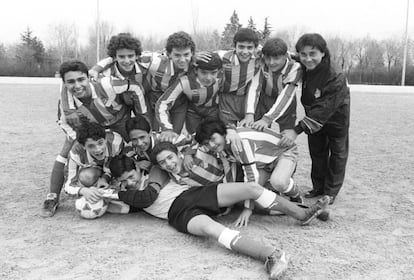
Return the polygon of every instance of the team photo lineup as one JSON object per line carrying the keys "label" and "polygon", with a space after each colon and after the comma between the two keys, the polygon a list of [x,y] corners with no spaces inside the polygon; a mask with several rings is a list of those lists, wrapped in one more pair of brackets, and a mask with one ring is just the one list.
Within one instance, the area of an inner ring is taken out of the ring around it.
{"label": "team photo lineup", "polygon": [[[46,196],[41,208],[41,216],[51,219],[59,208],[59,202],[62,191],[73,198],[73,209],[83,219],[95,219],[108,214],[120,215],[142,211],[158,219],[167,220],[169,225],[182,233],[210,238],[222,247],[262,262],[271,279],[281,279],[289,268],[290,258],[289,252],[265,243],[258,237],[240,232],[257,215],[287,215],[298,222],[293,226],[315,226],[328,221],[344,181],[349,147],[350,93],[345,75],[335,70],[331,63],[329,48],[324,38],[318,33],[301,34],[295,45],[295,52],[290,52],[286,43],[281,38],[270,37],[260,45],[257,33],[247,28],[239,28],[233,39],[233,49],[200,51],[189,34],[181,30],[169,35],[162,53],[146,53],[140,41],[129,33],[120,33],[111,37],[107,46],[107,56],[89,69],[84,62],[76,60],[63,61],[59,69],[61,85],[55,92],[60,95],[57,113],[57,123],[63,132],[61,150],[57,151],[50,178],[50,190],[43,190]],[[309,185],[313,189],[307,193],[295,181],[299,152],[296,140],[300,134],[306,134],[311,162]],[[233,211],[240,213],[232,226],[223,225],[215,218]],[[296,112],[300,106],[306,114],[299,119]]]}

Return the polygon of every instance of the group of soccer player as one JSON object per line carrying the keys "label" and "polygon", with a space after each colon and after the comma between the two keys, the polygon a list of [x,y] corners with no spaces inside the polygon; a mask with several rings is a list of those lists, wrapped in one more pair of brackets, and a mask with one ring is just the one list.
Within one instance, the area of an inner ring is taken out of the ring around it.
{"label": "group of soccer player", "polygon": [[[252,257],[264,262],[271,279],[277,279],[287,270],[289,257],[283,251],[261,243],[216,221],[214,217],[230,211],[235,204],[243,208],[235,223],[236,227],[246,226],[253,212],[268,214],[283,213],[296,219],[304,226],[316,218],[326,222],[329,216],[326,207],[333,203],[343,183],[348,152],[349,92],[345,78],[330,67],[329,54],[325,40],[317,33],[303,35],[296,44],[299,62],[292,58],[284,41],[279,38],[269,38],[258,51],[259,39],[255,31],[242,27],[234,36],[234,51],[197,52],[191,36],[184,32],[176,32],[168,37],[164,53],[143,55],[140,41],[126,32],[112,37],[107,47],[109,56],[90,69],[80,61],[63,62],[59,70],[63,83],[61,87],[58,115],[58,123],[66,134],[64,145],[53,166],[49,193],[42,209],[42,216],[52,217],[58,207],[61,190],[79,199],[75,206],[84,218],[97,218],[106,212],[124,214],[137,211],[144,211],[158,218],[165,219],[180,232],[213,238],[226,248]],[[299,153],[294,140],[302,132],[309,134],[309,147],[312,160],[312,181],[314,189],[307,197],[321,197],[311,205],[304,206],[301,191],[293,178]],[[302,102],[307,116],[296,123],[296,91],[302,83]],[[91,208],[100,201],[105,201],[106,211],[97,211],[95,215],[83,216],[83,208]]]}

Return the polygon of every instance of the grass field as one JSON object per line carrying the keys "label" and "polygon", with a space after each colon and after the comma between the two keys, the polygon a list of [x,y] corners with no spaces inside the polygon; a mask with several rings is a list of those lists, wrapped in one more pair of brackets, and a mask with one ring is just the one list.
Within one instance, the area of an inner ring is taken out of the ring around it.
{"label": "grass field", "polygon": [[[268,279],[262,264],[250,258],[234,254],[216,245],[213,241],[185,235],[177,232],[165,222],[141,213],[121,216],[108,214],[97,220],[89,221],[79,218],[74,208],[74,201],[62,194],[62,202],[55,217],[47,219],[41,218],[38,213],[48,190],[49,177],[54,159],[65,137],[56,124],[57,85],[0,84],[0,114],[1,192],[0,215],[0,279],[232,279]],[[331,211],[331,220],[325,223],[317,222],[308,227],[300,227],[289,217],[252,216],[250,225],[243,232],[277,246],[281,246],[292,255],[292,265],[284,279],[414,279],[414,117],[414,92],[354,92],[352,96],[350,142],[350,153],[345,184]],[[300,148],[300,160],[295,179],[305,189],[310,187],[309,171],[310,165],[305,136],[301,135],[298,141]],[[230,226],[237,216],[236,212],[219,220]]]}

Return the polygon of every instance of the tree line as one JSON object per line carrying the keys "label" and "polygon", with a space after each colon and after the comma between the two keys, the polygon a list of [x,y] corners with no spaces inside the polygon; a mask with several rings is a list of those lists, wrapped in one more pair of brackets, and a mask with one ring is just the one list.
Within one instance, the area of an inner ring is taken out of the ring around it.
{"label": "tree line", "polygon": [[[96,63],[97,36],[95,27],[90,27],[87,43],[80,44],[78,31],[75,25],[60,23],[49,26],[50,42],[46,48],[41,39],[37,37],[29,27],[20,34],[20,41],[16,44],[7,45],[0,43],[0,76],[54,76],[61,63],[66,60],[77,59],[84,61],[89,67]],[[403,60],[403,39],[397,36],[379,40],[367,36],[363,38],[347,39],[337,36],[321,34],[326,38],[331,54],[333,65],[346,74],[350,83],[359,84],[383,84],[396,85],[400,84]],[[208,50],[231,49],[233,45],[233,35],[242,27],[246,27],[256,31],[262,43],[270,37],[279,37],[286,41],[290,51],[295,52],[294,47],[297,40],[302,34],[308,32],[304,26],[293,26],[282,29],[274,28],[270,25],[267,17],[259,28],[251,16],[246,26],[242,25],[235,10],[221,33],[217,30],[199,30],[194,27],[191,35],[195,42],[198,50]],[[116,34],[114,26],[110,22],[102,21],[100,25],[100,58],[106,57],[106,46],[111,36]],[[161,52],[164,47],[166,38],[159,38],[155,36],[144,36],[134,35],[141,40],[144,50],[152,52],[156,51]],[[406,80],[406,85],[414,85],[414,67],[413,60],[414,52],[413,41],[409,40]],[[122,32],[128,32],[134,34],[130,29]]]}

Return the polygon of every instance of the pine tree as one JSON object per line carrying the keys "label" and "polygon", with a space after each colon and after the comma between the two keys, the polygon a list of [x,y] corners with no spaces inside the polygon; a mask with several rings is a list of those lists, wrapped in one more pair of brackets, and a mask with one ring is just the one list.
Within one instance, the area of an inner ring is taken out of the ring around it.
{"label": "pine tree", "polygon": [[270,36],[271,32],[271,26],[268,21],[268,17],[265,18],[265,19],[263,31],[261,32],[262,34],[262,42],[266,41]]}
{"label": "pine tree", "polygon": [[254,31],[257,35],[259,39],[260,41],[262,37],[262,33],[258,30],[257,31],[256,24],[254,22],[252,17],[250,15],[250,19],[249,17],[247,28],[248,28]]}
{"label": "pine tree", "polygon": [[234,11],[230,19],[230,23],[226,24],[226,26],[222,34],[221,41],[221,48],[226,49],[231,49],[233,46],[233,38],[236,33],[242,26],[239,22],[239,19],[237,14],[235,10]]}

